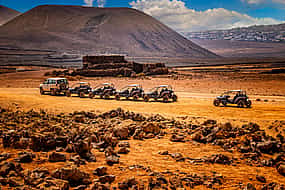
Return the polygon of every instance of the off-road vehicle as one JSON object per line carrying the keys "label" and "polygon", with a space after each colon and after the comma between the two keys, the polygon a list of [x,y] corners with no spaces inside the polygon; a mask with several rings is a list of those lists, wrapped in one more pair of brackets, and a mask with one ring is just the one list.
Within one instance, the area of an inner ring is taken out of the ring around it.
{"label": "off-road vehicle", "polygon": [[100,96],[100,98],[109,99],[111,95],[112,96],[115,96],[116,92],[116,90],[113,84],[111,83],[104,83],[102,84],[101,84],[97,86],[89,92],[89,98],[94,98],[96,96]]}
{"label": "off-road vehicle", "polygon": [[[236,104],[238,107],[243,108],[245,105],[247,108],[251,107],[252,103],[248,96],[247,95],[245,91],[239,90],[233,90],[225,92],[220,96],[216,97],[216,98],[213,103],[215,106],[219,106],[221,104],[226,107],[229,104]],[[231,97],[232,95],[232,99]]]}
{"label": "off-road vehicle", "polygon": [[75,94],[79,96],[81,98],[85,97],[85,95],[89,95],[89,92],[91,92],[92,88],[91,88],[89,83],[85,82],[80,82],[78,83],[77,83],[71,86],[71,88],[69,88],[66,92],[66,96],[69,97],[73,94]]}
{"label": "off-road vehicle", "polygon": [[155,101],[157,101],[162,98],[163,102],[167,102],[171,99],[174,102],[178,101],[177,100],[177,94],[176,96],[171,86],[169,85],[160,85],[150,90],[150,92],[144,94],[143,99],[144,97],[144,101],[148,102],[152,97]]}
{"label": "off-road vehicle", "polygon": [[144,91],[141,85],[137,84],[131,84],[133,85],[129,85],[123,88],[119,91],[117,91],[115,96],[116,100],[120,100],[121,97],[125,97],[127,99],[132,98],[134,100],[138,100],[139,98],[143,98]]}
{"label": "off-road vehicle", "polygon": [[68,82],[66,78],[47,78],[43,84],[40,84],[40,92],[42,95],[46,93],[47,92],[54,96],[57,95],[62,94],[60,93],[65,94],[67,89],[68,89]]}

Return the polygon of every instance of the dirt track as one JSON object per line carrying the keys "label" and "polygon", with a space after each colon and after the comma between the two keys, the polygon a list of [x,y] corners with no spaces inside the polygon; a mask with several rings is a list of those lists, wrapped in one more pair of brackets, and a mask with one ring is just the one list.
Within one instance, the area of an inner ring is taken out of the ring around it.
{"label": "dirt track", "polygon": [[[120,107],[126,110],[147,114],[160,114],[173,117],[182,116],[186,116],[202,118],[212,118],[220,120],[228,120],[267,121],[281,120],[284,119],[285,111],[285,97],[256,96],[252,97],[253,100],[253,107],[249,109],[246,108],[242,109],[235,107],[214,107],[212,103],[215,94],[190,93],[184,92],[178,93],[179,101],[174,103],[150,102],[123,100],[119,101],[113,100],[109,100],[81,98],[75,96],[70,98],[63,96],[54,97],[49,95],[40,95],[38,89],[34,88],[2,88],[0,91],[0,104],[9,106],[22,108],[26,110],[33,109],[43,109],[55,112],[90,111],[90,110],[101,111],[108,111]],[[257,98],[269,100],[267,102],[260,102],[254,101]]]}

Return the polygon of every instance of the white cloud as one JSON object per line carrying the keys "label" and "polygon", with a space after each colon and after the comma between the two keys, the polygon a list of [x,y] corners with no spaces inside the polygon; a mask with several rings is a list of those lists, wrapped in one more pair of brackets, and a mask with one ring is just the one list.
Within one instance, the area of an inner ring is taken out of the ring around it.
{"label": "white cloud", "polygon": [[257,25],[278,24],[282,22],[271,18],[254,18],[248,15],[239,13],[235,11],[232,11],[222,8],[209,9],[205,11],[197,11],[186,7],[185,3],[180,0],[137,0],[130,3],[130,5],[134,8],[142,11],[153,16],[162,22],[166,24],[172,28],[180,32],[199,31],[207,30],[224,29],[228,29],[238,27],[245,27],[253,25]]}
{"label": "white cloud", "polygon": [[272,0],[272,2],[283,4],[285,4],[285,0]]}
{"label": "white cloud", "polygon": [[94,0],[84,0],[85,6],[87,6],[92,7],[93,5]]}
{"label": "white cloud", "polygon": [[97,3],[98,7],[104,7],[106,2],[106,0],[97,0]]}
{"label": "white cloud", "polygon": [[[95,0],[84,0],[85,5],[83,6],[86,6],[93,7],[94,3]],[[104,7],[106,3],[106,0],[97,0],[97,6],[100,7]]]}
{"label": "white cloud", "polygon": [[240,0],[243,2],[250,4],[257,4],[255,5],[262,4],[285,4],[285,0]]}
{"label": "white cloud", "polygon": [[247,3],[250,4],[260,4],[265,2],[265,0],[242,0],[242,1]]}

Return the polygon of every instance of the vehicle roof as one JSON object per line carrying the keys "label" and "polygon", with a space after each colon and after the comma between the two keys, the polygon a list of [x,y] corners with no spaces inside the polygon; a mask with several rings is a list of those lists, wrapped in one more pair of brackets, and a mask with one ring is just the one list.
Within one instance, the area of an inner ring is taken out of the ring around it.
{"label": "vehicle roof", "polygon": [[227,91],[230,92],[240,92],[244,90],[229,90],[231,91]]}
{"label": "vehicle roof", "polygon": [[62,79],[67,80],[66,78],[65,78],[48,78],[48,80],[64,80]]}
{"label": "vehicle roof", "polygon": [[141,86],[142,85],[136,84],[130,84],[132,85],[127,85],[131,87]]}
{"label": "vehicle roof", "polygon": [[111,85],[113,83],[103,83],[100,85]]}
{"label": "vehicle roof", "polygon": [[77,84],[88,84],[88,82],[80,82]]}
{"label": "vehicle roof", "polygon": [[169,87],[171,85],[161,85],[158,87]]}

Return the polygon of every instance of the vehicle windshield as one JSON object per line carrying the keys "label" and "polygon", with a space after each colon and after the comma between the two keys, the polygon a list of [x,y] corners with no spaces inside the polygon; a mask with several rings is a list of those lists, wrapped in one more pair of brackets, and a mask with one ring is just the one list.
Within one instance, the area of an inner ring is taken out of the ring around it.
{"label": "vehicle windshield", "polygon": [[138,89],[141,87],[138,85],[131,85],[123,87],[120,91],[130,90],[134,89]]}
{"label": "vehicle windshield", "polygon": [[231,96],[234,95],[238,96],[245,95],[247,94],[243,91],[226,91],[228,92],[224,92],[221,96],[227,95]]}
{"label": "vehicle windshield", "polygon": [[61,84],[67,84],[69,82],[65,79],[60,79],[56,81],[58,82],[56,83]]}
{"label": "vehicle windshield", "polygon": [[106,83],[98,85],[94,88],[96,89],[107,88],[113,88],[113,84],[109,84]]}

